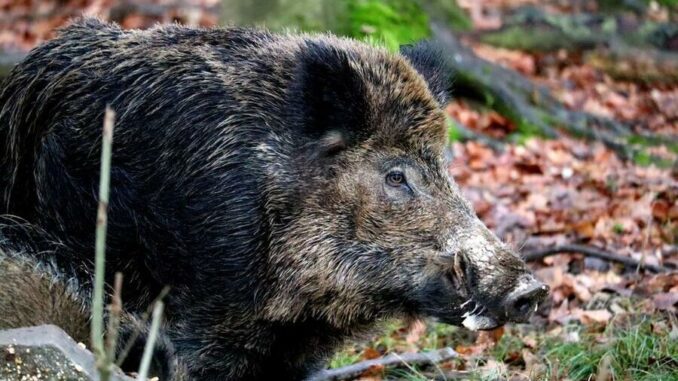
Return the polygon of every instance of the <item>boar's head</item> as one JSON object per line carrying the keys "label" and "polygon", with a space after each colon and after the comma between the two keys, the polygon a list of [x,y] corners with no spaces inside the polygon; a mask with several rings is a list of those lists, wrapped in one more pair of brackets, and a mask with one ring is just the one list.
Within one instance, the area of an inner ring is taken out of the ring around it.
{"label": "boar's head", "polygon": [[279,203],[286,205],[273,212],[284,233],[274,243],[275,250],[270,259],[282,291],[269,310],[270,314],[292,316],[308,315],[329,320],[338,326],[393,316],[431,316],[444,322],[474,329],[490,329],[509,321],[524,322],[547,295],[548,288],[534,278],[519,256],[484,226],[449,174],[444,155],[446,131],[442,106],[449,88],[444,61],[426,44],[404,48],[399,56],[370,48],[339,49],[334,45],[313,44],[304,49],[292,93],[297,106],[293,111],[299,127],[289,139],[302,148],[289,154],[293,169],[280,169],[271,174]]}

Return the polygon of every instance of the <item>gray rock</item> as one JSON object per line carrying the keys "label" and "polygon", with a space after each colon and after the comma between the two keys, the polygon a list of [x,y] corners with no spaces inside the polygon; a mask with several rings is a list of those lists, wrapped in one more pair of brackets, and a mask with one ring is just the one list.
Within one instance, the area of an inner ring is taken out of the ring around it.
{"label": "gray rock", "polygon": [[[99,376],[96,368],[94,355],[77,343],[58,327],[51,325],[43,325],[41,326],[0,331],[0,380],[5,381],[21,380],[80,381],[99,381]],[[133,379],[124,375],[118,369],[110,378],[114,381],[132,381]]]}

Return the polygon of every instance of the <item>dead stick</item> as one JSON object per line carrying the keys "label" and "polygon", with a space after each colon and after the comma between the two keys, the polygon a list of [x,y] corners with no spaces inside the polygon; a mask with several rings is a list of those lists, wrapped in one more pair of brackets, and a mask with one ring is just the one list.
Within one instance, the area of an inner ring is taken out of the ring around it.
{"label": "dead stick", "polygon": [[[621,263],[630,266],[640,266],[641,264],[638,260],[610,252],[606,250],[592,246],[576,244],[566,244],[539,249],[536,249],[524,252],[522,256],[525,261],[534,261],[539,260],[551,255],[566,253],[580,253],[589,256],[609,261]],[[660,266],[649,264],[642,264],[642,268],[655,272],[666,272],[671,270],[664,266]]]}
{"label": "dead stick", "polygon": [[355,378],[366,372],[371,368],[377,366],[383,367],[400,365],[405,364],[411,365],[440,363],[458,357],[458,353],[451,348],[448,347],[438,350],[421,353],[405,353],[400,355],[392,354],[376,359],[363,361],[358,363],[339,368],[320,371],[309,378],[308,381],[330,381],[347,380]]}
{"label": "dead stick", "polygon": [[133,347],[137,340],[140,336],[142,332],[142,326],[145,325],[152,312],[153,307],[159,302],[163,300],[170,290],[170,286],[165,286],[158,295],[149,306],[146,311],[142,314],[139,322],[125,344],[123,348],[120,352],[117,359],[116,364],[119,368],[122,364]]}
{"label": "dead stick", "polygon": [[112,365],[115,361],[115,358],[122,311],[122,305],[121,292],[123,276],[121,272],[116,272],[114,280],[114,290],[109,308],[109,319],[106,340],[106,354],[108,357],[108,363]]}

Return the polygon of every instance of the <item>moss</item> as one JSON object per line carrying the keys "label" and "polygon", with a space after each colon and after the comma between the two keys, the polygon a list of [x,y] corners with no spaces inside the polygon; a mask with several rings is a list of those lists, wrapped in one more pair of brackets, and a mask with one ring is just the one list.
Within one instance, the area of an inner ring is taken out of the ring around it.
{"label": "moss", "polygon": [[521,50],[531,52],[543,52],[556,51],[560,49],[571,49],[573,46],[569,38],[561,31],[551,28],[546,27],[538,31],[531,29],[527,29],[521,26],[511,26],[499,31],[486,33],[480,39],[485,43],[504,48]]}
{"label": "moss", "polygon": [[667,147],[671,152],[678,153],[678,142],[671,141],[667,141],[663,140],[661,136],[653,137],[649,137],[638,135],[632,134],[627,137],[627,141],[629,144],[643,146],[641,147],[663,146]]}
{"label": "moss", "polygon": [[452,30],[459,31],[469,31],[473,29],[473,23],[464,10],[459,7],[456,1],[444,0],[421,0],[421,3],[430,15],[434,15],[438,19],[447,24]]}
{"label": "moss", "polygon": [[616,224],[615,222],[612,228],[612,229],[615,234],[620,235],[624,233],[624,229],[623,225],[617,222]]}
{"label": "moss", "polygon": [[648,151],[643,149],[634,150],[632,159],[634,163],[638,165],[647,167],[653,165],[659,168],[671,168],[673,162],[669,159],[652,155]]}
{"label": "moss", "polygon": [[450,118],[446,118],[446,121],[448,133],[448,142],[451,143],[459,141],[461,141],[462,137],[462,133],[458,127],[455,121]]}
{"label": "moss", "polygon": [[647,151],[641,150],[636,152],[633,158],[633,161],[637,164],[643,166],[649,166],[651,163],[651,158],[649,154]]}
{"label": "moss", "polygon": [[[335,33],[360,39],[384,46],[393,51],[397,51],[401,45],[430,37],[429,18],[418,2],[406,0],[349,0],[345,1],[315,0],[253,0],[248,2],[243,1],[223,2],[221,22],[225,24],[248,25],[262,25],[276,31],[288,29],[306,31],[331,31]],[[452,12],[452,8],[445,6],[446,12]]]}
{"label": "moss", "polygon": [[349,0],[347,4],[347,13],[344,25],[339,32],[355,38],[381,41],[390,51],[397,51],[401,45],[410,43],[430,37],[429,20],[427,15],[417,2],[402,0]]}

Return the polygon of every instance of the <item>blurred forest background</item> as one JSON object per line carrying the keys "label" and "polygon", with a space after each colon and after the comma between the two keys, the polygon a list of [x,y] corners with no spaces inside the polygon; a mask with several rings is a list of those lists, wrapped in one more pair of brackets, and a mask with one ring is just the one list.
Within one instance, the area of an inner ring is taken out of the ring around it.
{"label": "blurred forest background", "polygon": [[447,107],[451,162],[450,171],[487,225],[523,253],[540,279],[551,285],[551,300],[540,308],[530,325],[512,325],[489,332],[474,333],[430,322],[386,323],[386,333],[366,343],[351,344],[331,362],[335,368],[395,353],[452,347],[460,356],[431,368],[402,363],[395,367],[373,366],[360,374],[343,373],[342,378],[357,377],[363,380],[397,379],[626,380],[678,380],[678,245],[678,0],[353,0],[339,1],[327,0],[0,0],[0,78],[34,46],[49,38],[72,17],[95,15],[130,28],[148,28],[155,24],[176,22],[192,26],[257,25],[280,31],[330,32],[359,39],[396,51],[400,45],[430,38],[438,41],[454,66],[455,98]]}

